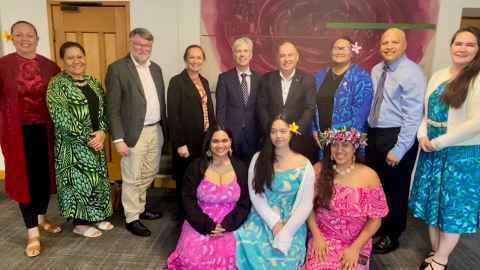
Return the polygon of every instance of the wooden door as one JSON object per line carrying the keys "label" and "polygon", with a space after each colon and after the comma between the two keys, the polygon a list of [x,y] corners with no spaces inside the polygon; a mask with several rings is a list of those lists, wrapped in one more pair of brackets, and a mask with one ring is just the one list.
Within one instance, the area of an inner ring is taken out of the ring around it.
{"label": "wooden door", "polygon": [[475,27],[480,28],[480,17],[462,17],[461,26],[462,27],[474,26]]}
{"label": "wooden door", "polygon": [[[108,65],[127,54],[129,23],[129,4],[124,2],[86,3],[78,5],[78,2],[74,4],[70,4],[58,1],[49,1],[49,7],[52,55],[61,68],[62,66],[59,55],[59,48],[66,41],[74,41],[79,43],[86,49],[87,73],[104,82],[105,77]],[[121,180],[120,159],[109,139],[110,143],[106,144],[106,150],[109,174],[111,180]]]}

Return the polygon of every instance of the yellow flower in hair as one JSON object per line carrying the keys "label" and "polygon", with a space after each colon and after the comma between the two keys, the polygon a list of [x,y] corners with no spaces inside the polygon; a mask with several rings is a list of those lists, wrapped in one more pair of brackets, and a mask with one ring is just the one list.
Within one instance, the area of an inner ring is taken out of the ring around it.
{"label": "yellow flower in hair", "polygon": [[289,125],[289,130],[293,133],[298,134],[296,135],[301,135],[300,131],[299,133],[299,129],[300,127],[294,122],[290,124]]}
{"label": "yellow flower in hair", "polygon": [[12,41],[13,39],[13,38],[12,34],[6,31],[4,31],[3,35],[3,39],[6,41]]}

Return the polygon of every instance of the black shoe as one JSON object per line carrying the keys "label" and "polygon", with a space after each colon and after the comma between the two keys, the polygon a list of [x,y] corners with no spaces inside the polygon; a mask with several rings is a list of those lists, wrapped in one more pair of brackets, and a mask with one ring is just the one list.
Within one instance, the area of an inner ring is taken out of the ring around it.
{"label": "black shoe", "polygon": [[391,252],[395,250],[399,247],[399,243],[398,239],[393,239],[388,236],[382,236],[373,246],[373,253],[376,254],[385,254]]}
{"label": "black shoe", "polygon": [[125,224],[126,229],[132,233],[133,234],[138,236],[147,237],[151,235],[151,233],[149,229],[144,225],[142,224],[140,220],[136,220]]}
{"label": "black shoe", "polygon": [[434,256],[435,252],[436,251],[431,250],[426,256],[424,260],[421,264],[419,268],[420,270],[424,270],[429,264],[426,260]]}
{"label": "black shoe", "polygon": [[145,210],[144,212],[140,214],[139,218],[141,219],[148,220],[153,220],[161,218],[164,215],[160,212],[153,212]]}

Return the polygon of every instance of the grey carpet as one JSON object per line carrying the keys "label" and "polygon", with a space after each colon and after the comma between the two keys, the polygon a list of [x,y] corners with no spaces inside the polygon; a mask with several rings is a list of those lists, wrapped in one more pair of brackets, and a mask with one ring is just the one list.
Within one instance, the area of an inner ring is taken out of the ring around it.
{"label": "grey carpet", "polygon": [[[88,239],[72,234],[73,225],[58,215],[55,197],[53,196],[50,204],[49,215],[53,221],[63,224],[65,230],[57,235],[42,233],[42,254],[36,258],[27,258],[23,253],[25,242],[25,229],[17,205],[12,200],[8,199],[3,191],[3,182],[0,184],[0,270],[20,269],[51,270],[79,270],[102,269],[109,270],[164,269],[167,256],[174,249],[179,233],[179,228],[173,220],[175,206],[174,193],[156,189],[149,191],[150,208],[154,210],[161,210],[166,213],[162,219],[144,222],[152,231],[152,237],[144,238],[134,236],[124,229],[123,220],[120,214],[116,213],[112,221],[116,228],[112,231],[104,233],[101,237],[94,239]],[[402,236],[400,249],[388,255],[374,256],[371,269],[380,270],[416,270],[428,249],[426,227],[421,223],[410,218],[406,233]],[[449,270],[475,270],[480,269],[480,234],[471,235],[464,235],[451,257],[449,265]]]}

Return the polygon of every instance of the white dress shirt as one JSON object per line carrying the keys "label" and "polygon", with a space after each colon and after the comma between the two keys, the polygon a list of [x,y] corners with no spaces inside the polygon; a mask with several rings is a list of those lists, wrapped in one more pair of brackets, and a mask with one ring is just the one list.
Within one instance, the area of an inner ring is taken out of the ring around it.
{"label": "white dress shirt", "polygon": [[281,79],[281,83],[282,93],[283,104],[285,104],[287,100],[287,99],[293,79],[296,70],[293,70],[293,71],[289,77],[287,78],[279,71]]}
{"label": "white dress shirt", "polygon": [[145,116],[144,125],[149,125],[157,123],[161,120],[161,110],[158,96],[156,87],[150,71],[150,67],[151,63],[150,60],[143,64],[138,63],[131,55],[132,60],[135,65],[137,71],[143,88],[146,101],[146,112]]}
{"label": "white dress shirt", "polygon": [[240,85],[242,81],[242,76],[240,75],[244,73],[248,75],[246,77],[247,87],[248,95],[250,95],[251,90],[251,78],[252,74],[249,68],[247,70],[243,71],[241,71],[237,68],[236,67],[237,75],[239,79]]}

